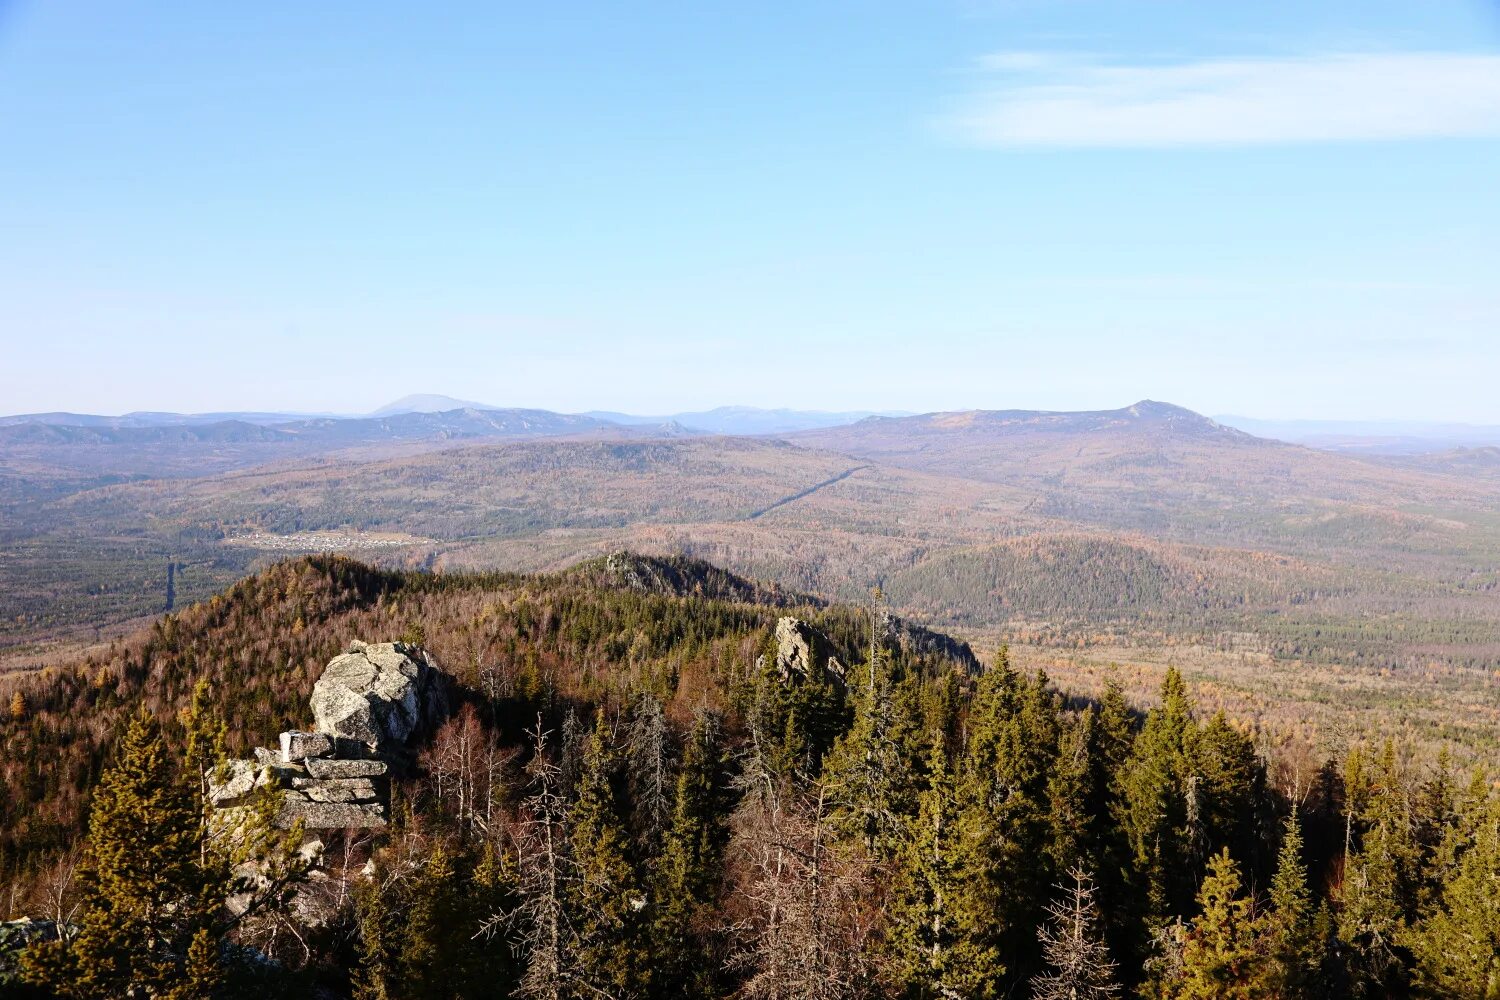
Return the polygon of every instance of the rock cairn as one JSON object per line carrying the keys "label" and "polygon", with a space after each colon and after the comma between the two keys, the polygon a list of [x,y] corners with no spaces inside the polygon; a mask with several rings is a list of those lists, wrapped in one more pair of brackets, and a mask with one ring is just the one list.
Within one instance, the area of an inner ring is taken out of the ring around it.
{"label": "rock cairn", "polygon": [[251,793],[266,786],[280,789],[284,798],[277,824],[288,828],[300,819],[308,830],[377,827],[387,822],[389,770],[407,760],[407,742],[436,726],[446,712],[446,689],[443,676],[424,649],[402,643],[366,644],[355,640],[346,652],[331,661],[315,685],[311,700],[313,730],[282,732],[277,749],[256,748],[254,758],[230,761],[223,781],[211,785],[210,798],[216,808],[231,809],[245,805]]}

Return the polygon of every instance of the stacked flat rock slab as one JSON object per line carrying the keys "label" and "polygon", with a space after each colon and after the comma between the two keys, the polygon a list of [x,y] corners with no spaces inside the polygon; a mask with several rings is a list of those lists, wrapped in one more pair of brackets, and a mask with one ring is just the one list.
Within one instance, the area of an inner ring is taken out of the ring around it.
{"label": "stacked flat rock slab", "polygon": [[288,828],[300,820],[309,830],[374,827],[386,824],[390,758],[403,759],[407,741],[436,724],[446,712],[446,694],[443,677],[424,650],[401,643],[366,644],[354,641],[347,652],[331,661],[314,687],[311,705],[315,719],[314,730],[282,732],[278,750],[255,749],[255,759],[230,761],[221,781],[211,784],[210,797],[216,808],[229,809],[245,805],[259,788],[278,788],[284,800],[277,824]]}

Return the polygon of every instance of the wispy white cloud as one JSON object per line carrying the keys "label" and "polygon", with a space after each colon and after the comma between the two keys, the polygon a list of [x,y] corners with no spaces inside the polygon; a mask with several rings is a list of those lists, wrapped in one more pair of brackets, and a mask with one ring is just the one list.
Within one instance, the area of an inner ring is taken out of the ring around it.
{"label": "wispy white cloud", "polygon": [[1125,64],[1069,53],[1000,52],[980,60],[980,87],[962,98],[939,123],[944,132],[964,143],[989,147],[1159,147],[1245,145],[1463,137],[1500,137],[1500,55],[1429,52],[1391,53],[1337,53],[1278,58],[1214,59],[1190,62]]}

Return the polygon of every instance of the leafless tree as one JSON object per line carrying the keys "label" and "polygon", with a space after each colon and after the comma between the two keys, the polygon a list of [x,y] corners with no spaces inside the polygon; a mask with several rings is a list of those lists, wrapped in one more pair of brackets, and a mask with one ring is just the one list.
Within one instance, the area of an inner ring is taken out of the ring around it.
{"label": "leafless tree", "polygon": [[543,729],[540,714],[535,729],[527,733],[532,739],[532,757],[526,768],[530,793],[521,805],[521,817],[516,836],[519,904],[512,910],[492,915],[482,926],[482,933],[506,935],[516,953],[524,959],[527,967],[521,981],[519,995],[538,1000],[560,1000],[571,993],[572,943],[565,898],[574,875],[565,847],[566,800],[560,789],[560,770],[549,757],[548,740],[550,732]]}
{"label": "leafless tree", "polygon": [[1032,978],[1034,1000],[1109,1000],[1119,995],[1120,987],[1115,978],[1116,967],[1097,929],[1098,913],[1094,898],[1095,888],[1091,877],[1081,869],[1075,867],[1068,872],[1071,884],[1058,885],[1061,895],[1048,906],[1049,919],[1039,930],[1038,934],[1050,971]]}
{"label": "leafless tree", "polygon": [[836,849],[827,820],[829,791],[820,783],[793,797],[771,786],[761,789],[765,794],[748,796],[737,819],[737,845],[748,864],[742,894],[750,916],[730,930],[746,944],[731,958],[731,967],[749,973],[742,994],[755,1000],[850,1000],[873,995],[868,943],[871,928],[868,867],[863,858],[850,856]]}
{"label": "leafless tree", "polygon": [[473,705],[465,705],[457,715],[447,721],[437,733],[430,748],[424,755],[429,780],[437,801],[450,808],[460,824],[482,835],[489,835],[495,826],[504,789],[504,775],[512,755],[500,747],[497,733],[483,725]]}

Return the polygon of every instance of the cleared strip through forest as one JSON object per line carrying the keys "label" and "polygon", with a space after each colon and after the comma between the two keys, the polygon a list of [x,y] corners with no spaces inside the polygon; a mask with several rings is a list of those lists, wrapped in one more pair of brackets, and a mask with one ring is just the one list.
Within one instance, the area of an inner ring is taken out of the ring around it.
{"label": "cleared strip through forest", "polygon": [[754,511],[747,515],[746,520],[756,519],[769,512],[790,503],[808,496],[813,493],[844,480],[856,472],[871,468],[871,464],[852,467],[831,478],[816,483],[798,492],[777,500],[767,506]]}

